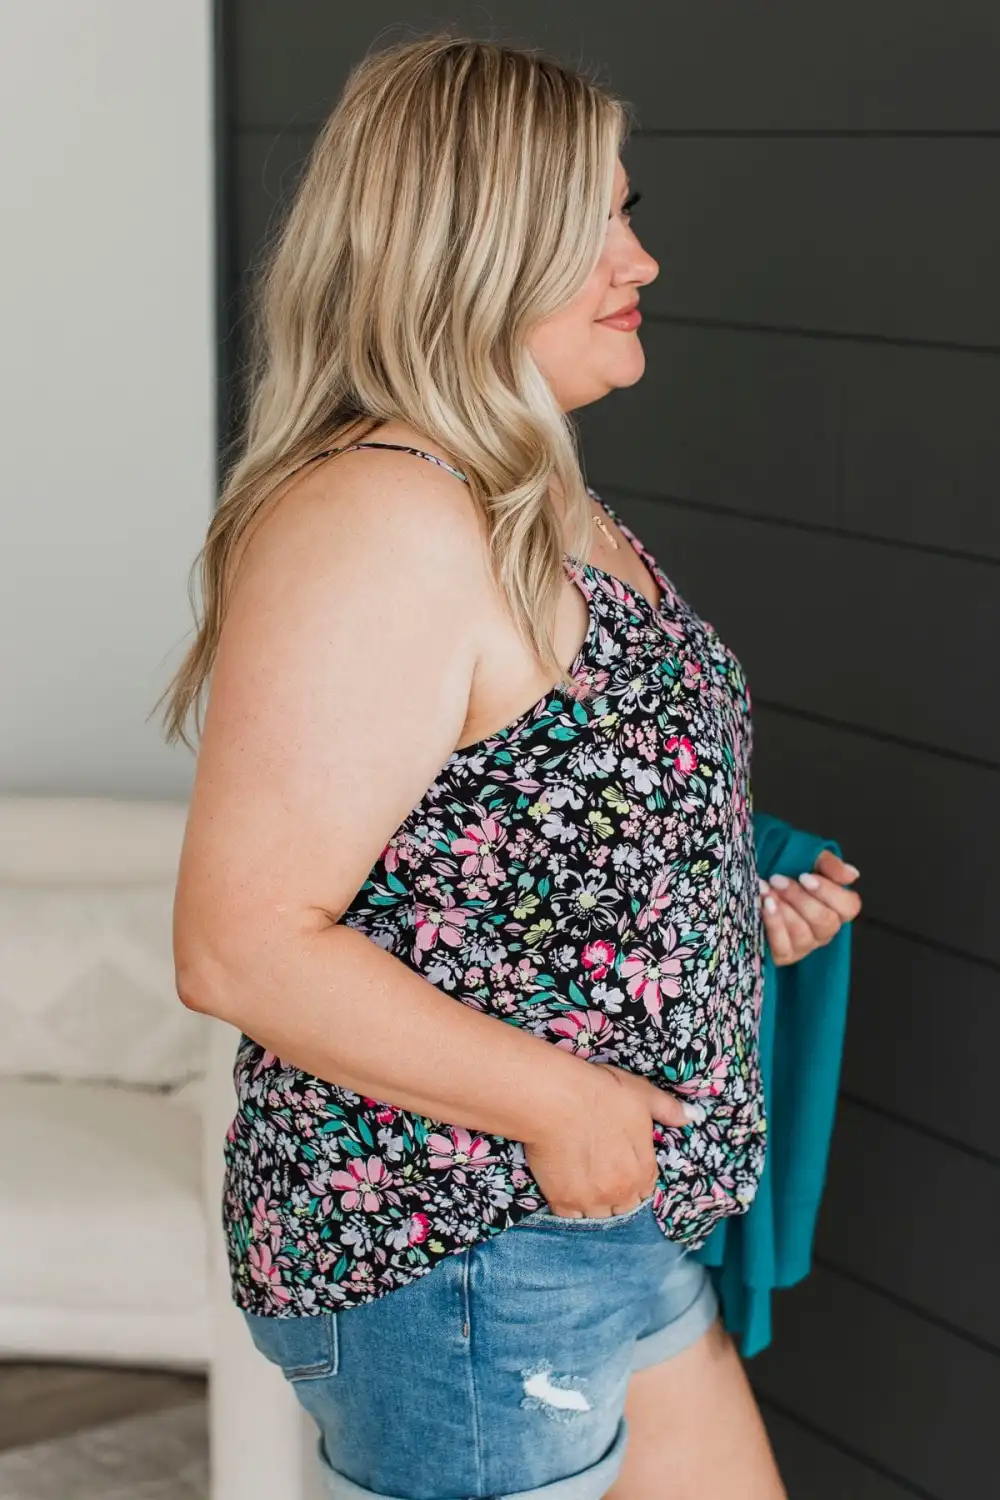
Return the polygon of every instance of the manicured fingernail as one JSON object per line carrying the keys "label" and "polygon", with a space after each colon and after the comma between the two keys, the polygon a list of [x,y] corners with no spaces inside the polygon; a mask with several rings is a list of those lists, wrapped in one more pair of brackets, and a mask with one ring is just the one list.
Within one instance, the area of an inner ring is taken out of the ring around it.
{"label": "manicured fingernail", "polygon": [[788,877],[780,874],[776,874],[771,877],[771,884],[777,889],[782,890],[788,887],[790,883]]}
{"label": "manicured fingernail", "polygon": [[764,907],[768,914],[773,915],[778,911],[777,903],[772,896],[766,896],[764,903]]}
{"label": "manicured fingernail", "polygon": [[844,867],[848,879],[852,880],[858,878],[861,872],[854,866],[849,864],[845,864]]}
{"label": "manicured fingernail", "polygon": [[699,1124],[703,1122],[705,1117],[705,1113],[704,1108],[698,1105],[685,1102],[681,1105],[685,1117],[689,1122]]}
{"label": "manicured fingernail", "polygon": [[759,878],[759,887],[762,894],[767,894],[769,887],[767,882],[764,878]]}
{"label": "manicured fingernail", "polygon": [[799,876],[800,883],[808,890],[812,891],[820,888],[820,881],[818,877],[812,873],[806,872]]}

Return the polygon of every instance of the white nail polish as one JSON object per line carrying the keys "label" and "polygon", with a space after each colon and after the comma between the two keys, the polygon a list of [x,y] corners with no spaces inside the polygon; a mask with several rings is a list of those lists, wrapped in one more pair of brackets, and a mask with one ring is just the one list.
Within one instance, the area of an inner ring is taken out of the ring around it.
{"label": "white nail polish", "polygon": [[685,1102],[682,1106],[683,1112],[688,1120],[692,1123],[697,1124],[701,1124],[705,1118],[705,1112],[703,1107],[698,1105]]}
{"label": "white nail polish", "polygon": [[788,877],[780,874],[776,874],[771,877],[771,885],[777,889],[782,890],[788,887],[790,883]]}
{"label": "white nail polish", "polygon": [[768,896],[765,898],[764,905],[765,911],[770,915],[774,915],[777,911],[777,904],[772,896]]}
{"label": "white nail polish", "polygon": [[808,872],[800,875],[799,880],[802,885],[808,890],[813,891],[820,887],[820,882],[817,876]]}

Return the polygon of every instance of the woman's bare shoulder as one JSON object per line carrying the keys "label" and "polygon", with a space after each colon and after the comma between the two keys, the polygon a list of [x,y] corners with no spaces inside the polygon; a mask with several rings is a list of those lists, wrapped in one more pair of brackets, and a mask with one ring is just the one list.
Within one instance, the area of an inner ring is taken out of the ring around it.
{"label": "woman's bare shoulder", "polygon": [[300,565],[304,555],[346,580],[359,569],[388,587],[398,586],[409,572],[417,587],[447,587],[471,598],[487,583],[488,570],[482,521],[466,484],[441,466],[400,450],[357,449],[318,460],[284,482],[269,500],[258,522],[249,528],[236,557],[241,575],[280,568],[284,561]]}

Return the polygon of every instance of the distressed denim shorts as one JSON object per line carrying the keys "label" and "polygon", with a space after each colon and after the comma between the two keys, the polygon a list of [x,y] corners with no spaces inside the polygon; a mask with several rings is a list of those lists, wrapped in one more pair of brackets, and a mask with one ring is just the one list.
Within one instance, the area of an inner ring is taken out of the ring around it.
{"label": "distressed denim shorts", "polygon": [[662,1234],[648,1199],[636,1209],[607,1218],[561,1218],[545,1211],[443,1260],[420,1278],[363,1305],[312,1316],[277,1317],[245,1314],[255,1346],[282,1370],[319,1426],[319,1460],[332,1500],[470,1500],[474,1497],[600,1500],[618,1474],[628,1434],[623,1411],[630,1372],[669,1358],[698,1341],[718,1315],[714,1290],[705,1268]]}

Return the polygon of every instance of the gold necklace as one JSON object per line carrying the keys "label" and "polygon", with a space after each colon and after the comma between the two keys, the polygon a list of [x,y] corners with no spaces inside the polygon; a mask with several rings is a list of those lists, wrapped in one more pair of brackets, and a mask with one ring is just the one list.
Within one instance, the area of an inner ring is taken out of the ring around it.
{"label": "gold necklace", "polygon": [[617,541],[608,530],[602,518],[595,514],[593,517],[594,524],[597,525],[615,550],[619,550],[619,545]]}

